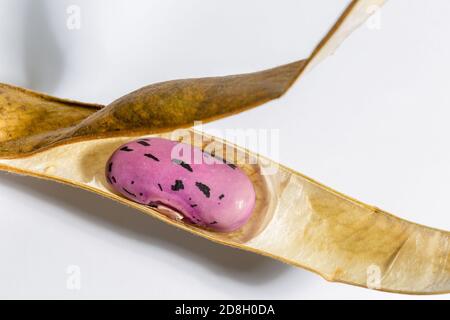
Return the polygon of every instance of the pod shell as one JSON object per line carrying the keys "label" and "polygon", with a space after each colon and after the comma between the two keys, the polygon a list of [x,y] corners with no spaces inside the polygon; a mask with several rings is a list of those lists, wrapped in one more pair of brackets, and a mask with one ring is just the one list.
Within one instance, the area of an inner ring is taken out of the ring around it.
{"label": "pod shell", "polygon": [[180,213],[189,223],[219,231],[228,232],[236,230],[247,222],[254,208],[255,202],[255,193],[252,183],[243,171],[236,166],[190,145],[160,138],[150,138],[132,141],[119,147],[112,155],[106,165],[106,179],[115,191],[133,201],[156,208],[160,206]]}

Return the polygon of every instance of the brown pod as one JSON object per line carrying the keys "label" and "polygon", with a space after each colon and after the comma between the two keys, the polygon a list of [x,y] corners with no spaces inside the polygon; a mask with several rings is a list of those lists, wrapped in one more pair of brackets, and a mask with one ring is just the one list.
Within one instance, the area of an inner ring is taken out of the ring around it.
{"label": "brown pod", "polygon": [[[0,85],[0,170],[49,179],[88,190],[136,209],[170,224],[213,241],[270,257],[317,273],[326,279],[385,291],[420,294],[450,293],[450,233],[403,220],[372,206],[367,205],[335,191],[303,175],[249,151],[212,137],[188,129],[182,137],[162,133],[172,129],[191,125],[193,120],[210,120],[245,110],[282,95],[297,77],[332,52],[347,35],[367,18],[370,6],[382,4],[382,0],[354,0],[321,43],[307,60],[253,74],[225,77],[173,81],[146,87],[122,98],[106,107],[64,100],[6,85]],[[244,171],[252,182],[256,195],[254,212],[246,224],[234,232],[220,233],[207,230],[170,218],[154,209],[129,200],[113,192],[105,180],[104,170],[106,162],[113,151],[136,136],[150,135],[172,139],[180,139],[208,152],[212,150]],[[159,110],[158,102],[166,106]],[[228,89],[221,88],[226,83]]]}

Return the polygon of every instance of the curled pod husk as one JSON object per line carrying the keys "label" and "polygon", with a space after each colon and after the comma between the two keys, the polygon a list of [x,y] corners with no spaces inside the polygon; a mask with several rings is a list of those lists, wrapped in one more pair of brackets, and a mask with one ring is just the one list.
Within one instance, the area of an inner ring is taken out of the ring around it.
{"label": "curled pod husk", "polygon": [[[206,122],[243,111],[279,97],[290,87],[300,74],[306,64],[305,59],[290,64],[259,72],[248,74],[219,77],[177,80],[154,84],[137,90],[118,99],[105,107],[60,99],[4,84],[0,84],[0,155],[4,158],[26,156],[59,145],[87,139],[95,139],[117,135],[136,135],[164,131],[191,126],[196,120]],[[72,110],[67,113],[67,107]]]}
{"label": "curled pod husk", "polygon": [[[0,168],[6,171],[49,179],[85,189],[132,207],[175,226],[216,242],[267,256],[318,273],[326,279],[386,291],[419,294],[426,294],[450,292],[450,233],[405,221],[381,210],[352,199],[285,167],[251,152],[212,137],[189,130],[178,130],[172,133],[160,133],[190,125],[193,120],[210,120],[245,110],[282,95],[297,77],[332,52],[348,33],[361,23],[368,14],[368,6],[381,4],[382,1],[361,0],[352,2],[337,23],[309,59],[258,73],[226,77],[173,81],[146,87],[120,99],[105,107],[64,100],[5,85],[0,86]],[[239,166],[252,181],[256,194],[255,209],[250,219],[243,227],[232,233],[218,233],[195,227],[182,221],[173,220],[153,209],[128,200],[110,190],[104,176],[104,167],[109,156],[117,147],[137,136],[151,135],[190,143],[208,152],[212,152]]]}
{"label": "curled pod husk", "polygon": [[303,73],[309,70],[333,52],[347,36],[370,16],[374,7],[380,7],[385,0],[353,0],[308,58],[260,72],[220,77],[175,80],[149,85],[124,96],[106,106],[84,103],[62,99],[5,84],[0,84],[0,158],[12,158],[25,156],[57,146],[78,141],[124,135],[135,136],[145,134],[162,132],[191,126],[196,121],[207,122],[241,112],[282,96]]}

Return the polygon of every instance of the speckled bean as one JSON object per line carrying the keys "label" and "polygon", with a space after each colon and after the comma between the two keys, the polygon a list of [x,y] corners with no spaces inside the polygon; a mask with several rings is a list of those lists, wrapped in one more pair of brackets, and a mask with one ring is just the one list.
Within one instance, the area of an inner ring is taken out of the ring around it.
{"label": "speckled bean", "polygon": [[[169,209],[180,214],[190,223],[218,231],[227,232],[235,230],[245,224],[251,215],[255,204],[255,192],[251,182],[244,172],[235,166],[189,145],[161,138],[150,138],[132,141],[118,148],[109,159],[106,166],[106,178],[114,190],[133,201],[156,208]],[[183,148],[183,157],[178,156],[178,152],[173,152]]]}

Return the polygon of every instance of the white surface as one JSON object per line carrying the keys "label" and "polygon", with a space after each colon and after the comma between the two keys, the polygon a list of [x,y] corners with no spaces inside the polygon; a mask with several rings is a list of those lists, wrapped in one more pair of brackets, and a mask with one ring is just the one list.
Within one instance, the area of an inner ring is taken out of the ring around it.
{"label": "white surface", "polygon": [[[363,27],[353,34],[334,55],[296,84],[284,98],[257,109],[206,125],[205,130],[236,128],[280,129],[279,161],[342,192],[411,220],[450,231],[448,196],[450,172],[450,151],[448,147],[450,103],[448,83],[450,49],[448,12],[450,7],[449,1],[396,0],[388,2],[381,14],[381,30]],[[0,0],[0,80],[70,98],[105,103],[144,85],[169,79],[250,72],[293,61],[306,56],[345,6],[347,1],[254,0],[250,1],[133,1],[132,7],[129,1],[32,1]],[[217,245],[175,229],[134,211],[89,193],[53,183],[0,173],[0,298],[234,298],[238,299],[281,298],[293,299],[324,298],[419,298],[378,292],[346,285],[328,283],[311,273],[256,255]],[[81,30],[68,30],[66,8],[73,4],[80,6],[82,21]],[[69,290],[66,286],[69,265],[79,266],[81,273],[81,290]],[[446,295],[431,298],[450,298]]]}

